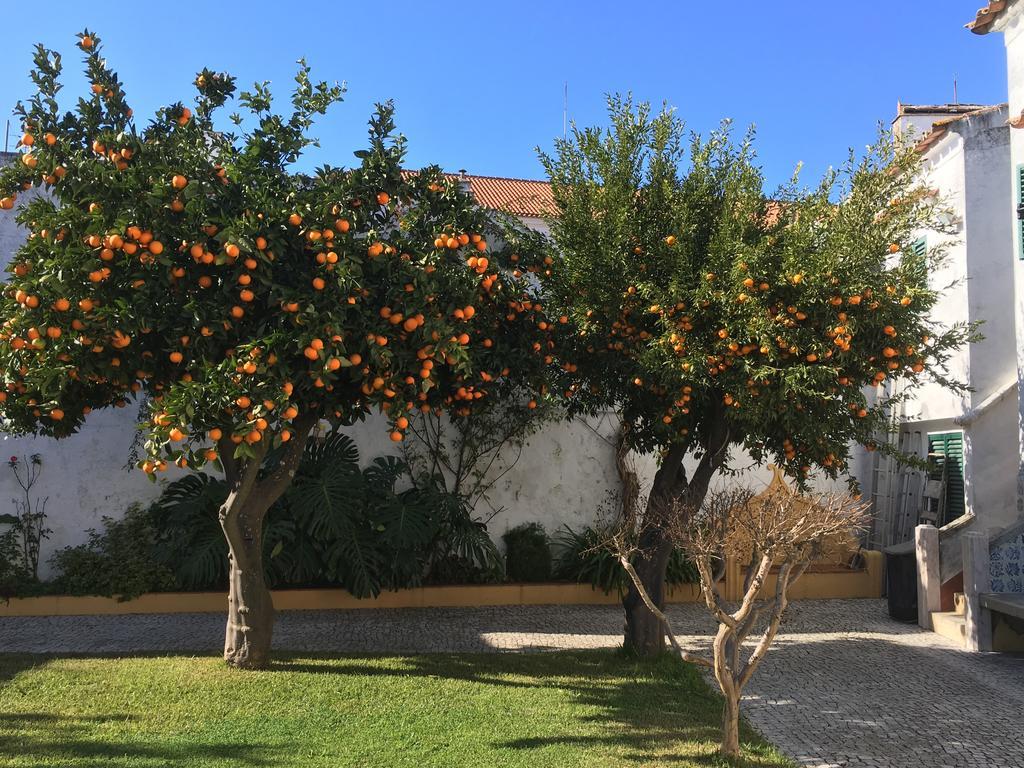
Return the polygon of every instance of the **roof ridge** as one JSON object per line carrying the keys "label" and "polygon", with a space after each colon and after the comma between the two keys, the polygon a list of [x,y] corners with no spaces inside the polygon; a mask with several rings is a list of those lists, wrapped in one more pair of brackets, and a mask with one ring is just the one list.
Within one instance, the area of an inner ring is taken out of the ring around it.
{"label": "roof ridge", "polygon": [[[505,181],[513,181],[529,183],[550,184],[550,181],[543,179],[533,179],[518,177],[499,176],[465,173],[464,178],[468,178],[491,179]],[[446,176],[451,176],[457,178],[463,177],[460,173],[444,172]]]}

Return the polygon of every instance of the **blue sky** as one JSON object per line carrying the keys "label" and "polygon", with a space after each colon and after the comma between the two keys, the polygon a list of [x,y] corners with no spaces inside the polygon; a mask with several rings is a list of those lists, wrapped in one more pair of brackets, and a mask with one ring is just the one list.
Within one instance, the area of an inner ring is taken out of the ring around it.
{"label": "blue sky", "polygon": [[568,82],[569,118],[584,126],[604,122],[604,93],[631,90],[637,98],[673,104],[692,130],[708,131],[728,116],[739,126],[757,124],[759,156],[770,186],[787,179],[797,161],[804,161],[806,183],[873,138],[879,120],[889,125],[897,103],[951,102],[955,74],[961,102],[997,103],[1006,100],[1006,64],[1001,35],[976,36],[963,29],[983,0],[859,0],[855,2],[723,0],[630,3],[521,0],[514,2],[362,2],[198,0],[111,2],[99,6],[77,0],[50,0],[43,15],[33,3],[11,3],[5,10],[4,78],[0,79],[0,114],[7,115],[17,100],[31,94],[27,73],[35,41],[59,50],[65,55],[67,93],[77,95],[83,87],[73,35],[87,25],[101,34],[110,64],[120,73],[137,116],[148,116],[157,106],[191,97],[194,74],[204,66],[236,75],[242,85],[266,78],[285,97],[298,57],[306,57],[318,78],[348,82],[348,96],[316,128],[322,143],[302,164],[351,165],[353,150],[363,146],[365,123],[375,100],[395,99],[398,128],[410,138],[409,167],[438,163],[448,170],[467,169],[470,173],[537,178],[543,175],[533,147],[549,147],[562,130],[563,83]]}

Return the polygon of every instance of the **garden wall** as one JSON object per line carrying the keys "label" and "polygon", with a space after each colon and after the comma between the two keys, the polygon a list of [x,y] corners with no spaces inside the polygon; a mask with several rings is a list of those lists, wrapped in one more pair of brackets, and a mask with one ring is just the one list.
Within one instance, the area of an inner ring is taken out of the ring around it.
{"label": "garden wall", "polygon": [[[343,589],[313,589],[275,590],[272,596],[277,611],[358,609],[503,606],[507,605],[617,605],[621,599],[616,592],[605,593],[586,584],[546,583],[516,584],[429,586],[381,593],[377,598],[357,599]],[[226,607],[226,595],[218,592],[196,593],[149,593],[127,602],[105,597],[50,596],[14,599],[0,603],[0,616],[88,615],[223,612]],[[878,598],[882,596],[883,560],[881,552],[864,552],[864,567],[857,570],[827,566],[813,567],[789,590],[791,599],[825,599]],[[737,600],[742,592],[743,569],[735,567],[728,570],[719,590],[726,599]],[[668,591],[668,603],[692,603],[702,599],[697,584],[682,584]],[[768,596],[774,588],[774,573],[761,595]]]}

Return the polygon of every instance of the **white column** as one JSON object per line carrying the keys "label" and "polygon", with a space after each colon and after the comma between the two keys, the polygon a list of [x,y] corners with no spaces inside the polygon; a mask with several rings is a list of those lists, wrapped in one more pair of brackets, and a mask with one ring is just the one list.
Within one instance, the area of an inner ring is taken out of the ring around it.
{"label": "white column", "polygon": [[992,631],[990,611],[981,607],[979,594],[991,591],[989,567],[989,544],[987,535],[980,532],[966,532],[962,540],[964,594],[966,607],[965,617],[966,649],[972,651],[990,651],[992,647]]}
{"label": "white column", "polygon": [[915,529],[915,539],[917,574],[918,622],[922,628],[932,629],[931,613],[939,611],[941,607],[941,588],[939,562],[939,531],[934,525],[918,525]]}

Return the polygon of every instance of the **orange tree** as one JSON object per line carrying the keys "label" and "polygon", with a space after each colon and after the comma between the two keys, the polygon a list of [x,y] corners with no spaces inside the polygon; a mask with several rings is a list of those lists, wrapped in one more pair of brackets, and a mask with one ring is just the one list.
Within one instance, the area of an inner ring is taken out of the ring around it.
{"label": "orange tree", "polygon": [[[888,382],[903,381],[902,398],[928,377],[955,387],[943,374],[950,352],[971,336],[968,326],[942,327],[928,317],[938,295],[927,284],[928,271],[944,256],[940,247],[923,254],[909,247],[920,229],[942,229],[941,205],[919,185],[917,154],[885,138],[808,192],[798,189],[797,180],[766,197],[749,136],[738,144],[730,139],[727,124],[707,138],[686,139],[682,123],[668,109],[654,114],[648,105],[612,97],[609,128],[577,130],[542,159],[551,181],[556,208],[550,226],[564,265],[543,282],[550,300],[569,316],[578,333],[564,350],[564,390],[571,413],[592,413],[611,406],[621,412],[628,446],[641,453],[657,453],[661,461],[650,490],[636,569],[653,600],[663,606],[665,566],[672,547],[664,531],[673,510],[699,508],[715,473],[728,468],[729,452],[742,448],[757,462],[774,461],[803,483],[813,468],[833,478],[845,470],[852,444],[874,447],[893,397]],[[662,649],[662,627],[633,588],[624,597],[627,643],[644,654]]]}
{"label": "orange tree", "polygon": [[39,45],[32,77],[38,91],[16,110],[24,124],[20,159],[0,174],[3,206],[21,205],[17,218],[30,233],[12,261],[2,295],[2,413],[6,430],[64,437],[79,429],[91,409],[125,406],[134,397],[149,398],[146,455],[139,467],[152,475],[169,465],[222,467],[231,491],[219,514],[230,552],[230,595],[224,658],[237,667],[258,667],[267,664],[274,612],[261,567],[261,531],[267,509],[288,487],[311,431],[322,420],[344,425],[374,410],[388,415],[392,440],[402,441],[413,412],[469,413],[488,401],[540,390],[552,332],[540,303],[531,300],[523,270],[543,266],[542,243],[480,209],[436,168],[411,174],[401,171],[405,140],[393,134],[391,105],[379,106],[369,125],[369,145],[353,169],[324,168],[305,176],[288,169],[310,143],[312,119],[342,97],[341,87],[311,81],[305,64],[299,69],[288,115],[275,112],[266,83],[241,94],[232,134],[214,127],[214,113],[234,96],[234,80],[206,70],[195,79],[198,96],[192,109],[179,102],[160,110],[146,127],[138,128],[118,78],[101,57],[99,37],[87,30],[78,37],[92,91],[65,114],[57,106],[61,57]]}

